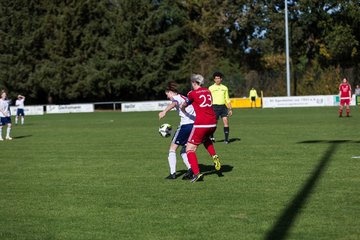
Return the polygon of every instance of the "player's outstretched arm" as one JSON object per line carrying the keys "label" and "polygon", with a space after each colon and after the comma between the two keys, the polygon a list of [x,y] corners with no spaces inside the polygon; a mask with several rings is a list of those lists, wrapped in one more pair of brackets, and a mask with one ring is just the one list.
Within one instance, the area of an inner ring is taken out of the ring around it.
{"label": "player's outstretched arm", "polygon": [[177,103],[173,102],[167,106],[163,111],[159,113],[159,120],[165,117],[166,113],[172,109],[177,105],[175,104]]}

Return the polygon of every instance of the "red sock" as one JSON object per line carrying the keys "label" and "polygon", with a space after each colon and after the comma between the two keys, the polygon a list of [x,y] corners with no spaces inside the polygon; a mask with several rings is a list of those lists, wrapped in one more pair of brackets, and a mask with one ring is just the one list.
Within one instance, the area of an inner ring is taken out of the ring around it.
{"label": "red sock", "polygon": [[339,116],[342,116],[342,109],[340,109],[339,112]]}
{"label": "red sock", "polygon": [[209,139],[209,141],[208,139],[205,143],[204,141],[204,145],[209,154],[212,156],[216,155],[216,152],[214,148],[213,142]]}
{"label": "red sock", "polygon": [[350,110],[351,109],[346,109],[346,115],[349,116]]}
{"label": "red sock", "polygon": [[190,150],[186,152],[188,160],[190,164],[192,170],[195,175],[199,173],[200,171],[199,169],[197,157],[195,152]]}

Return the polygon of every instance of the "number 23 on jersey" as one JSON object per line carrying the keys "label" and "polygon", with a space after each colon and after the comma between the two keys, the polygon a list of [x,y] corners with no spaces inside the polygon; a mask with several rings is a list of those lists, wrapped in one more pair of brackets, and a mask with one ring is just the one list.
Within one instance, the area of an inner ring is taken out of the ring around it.
{"label": "number 23 on jersey", "polygon": [[212,105],[212,99],[211,94],[206,94],[208,95],[200,95],[199,97],[202,101],[202,103],[198,106],[203,107],[211,107]]}

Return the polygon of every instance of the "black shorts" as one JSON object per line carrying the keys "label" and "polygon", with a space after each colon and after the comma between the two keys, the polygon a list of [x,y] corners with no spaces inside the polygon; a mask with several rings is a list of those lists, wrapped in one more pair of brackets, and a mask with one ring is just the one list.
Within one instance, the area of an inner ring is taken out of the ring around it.
{"label": "black shorts", "polygon": [[1,117],[0,120],[0,126],[3,125],[4,126],[8,124],[11,124],[11,118],[9,117]]}
{"label": "black shorts", "polygon": [[251,101],[255,101],[256,99],[256,97],[252,96],[251,99]]}
{"label": "black shorts", "polygon": [[17,111],[17,114],[15,115],[20,116],[25,116],[24,113],[24,109],[20,109],[18,107]]}
{"label": "black shorts", "polygon": [[216,114],[216,119],[219,119],[219,117],[221,118],[229,116],[228,115],[228,107],[227,109],[226,105],[213,105],[213,108]]}
{"label": "black shorts", "polygon": [[188,141],[188,140],[193,128],[193,124],[186,124],[179,126],[173,137],[172,142],[178,145],[185,146]]}

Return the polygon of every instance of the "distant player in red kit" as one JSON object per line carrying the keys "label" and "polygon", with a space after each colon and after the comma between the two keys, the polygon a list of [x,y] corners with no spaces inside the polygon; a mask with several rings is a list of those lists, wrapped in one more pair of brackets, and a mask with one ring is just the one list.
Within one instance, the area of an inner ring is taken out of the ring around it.
{"label": "distant player in red kit", "polygon": [[212,157],[216,170],[220,170],[221,166],[219,158],[216,154],[213,143],[210,138],[215,131],[217,122],[216,115],[212,107],[212,97],[211,93],[207,88],[203,88],[204,79],[202,75],[196,74],[191,75],[191,83],[193,90],[188,93],[188,100],[182,105],[182,109],[191,104],[192,104],[196,114],[194,125],[191,133],[189,137],[186,149],[187,156],[193,172],[194,176],[191,182],[195,182],[202,178],[203,175],[200,172],[197,159],[196,152],[198,145],[203,143],[206,149]]}
{"label": "distant player in red kit", "polygon": [[344,78],[342,83],[340,84],[339,88],[340,104],[339,113],[339,117],[342,117],[342,115],[344,104],[346,104],[346,116],[349,117],[350,111],[350,103],[352,94],[351,93],[351,87],[349,83],[348,82],[347,78]]}

